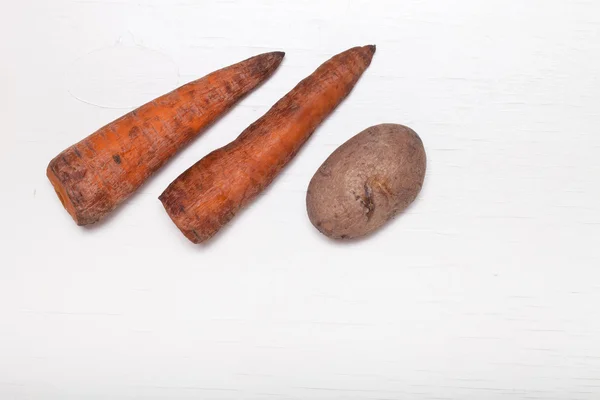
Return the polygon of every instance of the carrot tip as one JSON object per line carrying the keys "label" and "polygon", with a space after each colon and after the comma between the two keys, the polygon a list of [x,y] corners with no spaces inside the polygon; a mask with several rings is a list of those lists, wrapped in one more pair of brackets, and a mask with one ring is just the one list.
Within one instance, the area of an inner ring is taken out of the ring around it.
{"label": "carrot tip", "polygon": [[372,53],[370,54],[374,54],[376,51],[376,45],[368,45],[366,46],[365,47]]}

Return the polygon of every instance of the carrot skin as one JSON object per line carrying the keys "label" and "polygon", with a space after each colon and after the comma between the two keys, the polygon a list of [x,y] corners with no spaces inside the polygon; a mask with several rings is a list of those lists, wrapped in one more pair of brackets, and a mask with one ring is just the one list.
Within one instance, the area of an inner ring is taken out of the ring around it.
{"label": "carrot skin", "polygon": [[47,175],[62,203],[78,225],[92,224],[100,220],[128,198],[155,172],[168,161],[171,157],[250,92],[271,76],[280,64],[284,56],[284,52],[273,52],[259,55],[214,72],[202,78],[187,84],[146,104],[105,126],[81,141],[63,151],[50,162],[47,169]]}
{"label": "carrot skin", "polygon": [[375,46],[365,46],[350,49],[331,58],[274,105],[266,114],[250,126],[233,142],[207,155],[172,182],[159,198],[170,217],[185,236],[195,244],[209,239],[241,209],[248,204],[273,181],[276,176],[295,155],[321,122],[329,115],[350,92],[370,63],[375,52]]}

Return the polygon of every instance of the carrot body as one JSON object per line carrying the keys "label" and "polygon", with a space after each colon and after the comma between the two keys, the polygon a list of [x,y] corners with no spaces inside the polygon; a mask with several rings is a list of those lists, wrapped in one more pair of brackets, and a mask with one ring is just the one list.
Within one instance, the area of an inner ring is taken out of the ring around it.
{"label": "carrot body", "polygon": [[47,169],[47,175],[64,206],[78,225],[90,224],[99,220],[123,202],[174,154],[247,94],[272,75],[283,59],[284,53],[274,52],[259,55],[212,73],[200,79],[187,84],[146,104],[98,130],[80,142],[66,149],[51,161]]}
{"label": "carrot body", "polygon": [[185,236],[195,244],[209,239],[239,211],[268,186],[282,169],[293,157],[318,126],[350,92],[370,63],[376,46],[366,46],[353,48],[335,56],[323,64],[311,75],[302,81],[290,92],[280,100],[262,117],[245,130],[236,140],[206,156],[178,177],[163,193],[160,198],[168,214]]}

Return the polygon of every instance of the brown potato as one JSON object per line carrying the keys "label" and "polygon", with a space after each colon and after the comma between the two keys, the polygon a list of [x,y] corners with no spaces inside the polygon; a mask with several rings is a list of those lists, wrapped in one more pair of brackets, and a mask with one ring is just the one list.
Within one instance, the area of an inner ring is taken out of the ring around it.
{"label": "brown potato", "polygon": [[378,229],[393,217],[404,210],[414,201],[421,189],[426,171],[426,156],[422,141],[412,129],[398,124],[383,124],[368,128],[352,138],[335,150],[314,175],[309,185],[307,195],[307,209],[310,220],[317,229],[327,236],[336,239],[350,239],[364,236]]}

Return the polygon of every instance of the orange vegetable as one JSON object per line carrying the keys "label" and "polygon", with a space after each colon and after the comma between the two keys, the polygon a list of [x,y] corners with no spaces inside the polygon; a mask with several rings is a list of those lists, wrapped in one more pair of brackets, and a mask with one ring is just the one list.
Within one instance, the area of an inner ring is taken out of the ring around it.
{"label": "orange vegetable", "polygon": [[311,75],[302,81],[290,92],[280,100],[262,117],[250,126],[233,142],[209,154],[178,177],[163,193],[160,198],[169,216],[186,237],[194,243],[202,242],[210,238],[238,212],[268,186],[282,169],[294,156],[318,126],[350,92],[370,63],[375,51],[375,45],[353,48],[335,56],[323,64]]}
{"label": "orange vegetable", "polygon": [[133,194],[144,182],[180,149],[271,75],[281,63],[284,53],[274,52],[259,55],[217,71],[181,87],[142,106],[100,129],[80,142],[66,149],[51,161],[47,169],[47,175],[64,206],[78,225],[87,225],[98,221]]}

